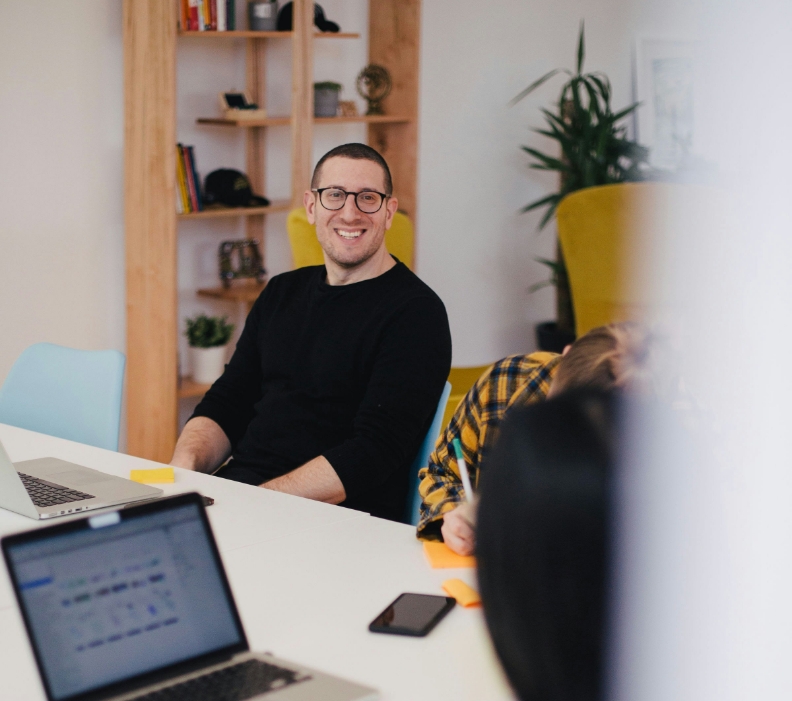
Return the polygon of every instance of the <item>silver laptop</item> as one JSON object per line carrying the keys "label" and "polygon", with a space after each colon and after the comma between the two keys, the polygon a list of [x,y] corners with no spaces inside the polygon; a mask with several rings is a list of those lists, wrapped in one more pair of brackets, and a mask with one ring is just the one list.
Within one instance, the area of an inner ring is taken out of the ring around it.
{"label": "silver laptop", "polygon": [[267,701],[361,701],[379,698],[375,690],[264,654],[251,653],[199,494],[192,493],[62,523],[2,538],[2,550],[49,701],[105,700],[122,701],[190,701],[218,699],[229,701],[263,698]]}
{"label": "silver laptop", "polygon": [[0,441],[0,507],[34,519],[44,519],[159,497],[163,494],[162,490],[55,458],[44,458],[12,463]]}

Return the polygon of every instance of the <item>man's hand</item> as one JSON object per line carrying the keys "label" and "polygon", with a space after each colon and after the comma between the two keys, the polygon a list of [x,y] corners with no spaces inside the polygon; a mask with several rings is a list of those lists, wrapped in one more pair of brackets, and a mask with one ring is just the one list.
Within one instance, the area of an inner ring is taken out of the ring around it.
{"label": "man's hand", "polygon": [[319,456],[286,474],[264,483],[261,487],[332,504],[342,503],[346,498],[346,493],[343,484],[332,466],[324,456]]}
{"label": "man's hand", "polygon": [[441,530],[444,541],[449,548],[457,554],[465,556],[472,555],[475,550],[475,522],[476,514],[475,505],[466,502],[453,510],[444,514]]}
{"label": "man's hand", "polygon": [[178,440],[170,464],[186,469],[209,473],[218,468],[231,454],[231,445],[225,433],[216,422],[206,417],[195,417],[188,422]]}

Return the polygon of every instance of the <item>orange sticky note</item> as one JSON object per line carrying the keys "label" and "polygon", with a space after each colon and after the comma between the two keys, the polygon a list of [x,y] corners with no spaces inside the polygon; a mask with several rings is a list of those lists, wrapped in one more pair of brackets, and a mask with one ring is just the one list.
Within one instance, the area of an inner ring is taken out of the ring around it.
{"label": "orange sticky note", "polygon": [[130,480],[144,484],[167,483],[175,483],[175,475],[172,467],[165,467],[167,468],[130,470]]}
{"label": "orange sticky note", "polygon": [[444,543],[431,541],[424,541],[423,544],[425,554],[432,568],[470,568],[475,567],[475,557],[471,556],[462,556],[455,553]]}
{"label": "orange sticky note", "polygon": [[460,605],[464,607],[470,607],[479,606],[481,603],[479,593],[463,581],[459,579],[449,579],[442,583],[442,587],[447,594],[457,600]]}

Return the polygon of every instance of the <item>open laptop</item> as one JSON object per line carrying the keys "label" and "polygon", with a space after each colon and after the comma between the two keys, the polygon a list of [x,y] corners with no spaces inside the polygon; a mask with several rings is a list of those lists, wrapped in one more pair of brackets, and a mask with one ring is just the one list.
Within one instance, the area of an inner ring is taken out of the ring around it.
{"label": "open laptop", "polygon": [[3,553],[49,701],[142,701],[211,700],[234,701],[262,697],[268,701],[361,701],[378,698],[377,691],[269,655],[251,653],[199,494],[190,493],[2,538]]}
{"label": "open laptop", "polygon": [[162,490],[55,458],[41,458],[12,464],[0,441],[0,507],[34,519],[44,519],[96,509],[104,508],[162,496]]}

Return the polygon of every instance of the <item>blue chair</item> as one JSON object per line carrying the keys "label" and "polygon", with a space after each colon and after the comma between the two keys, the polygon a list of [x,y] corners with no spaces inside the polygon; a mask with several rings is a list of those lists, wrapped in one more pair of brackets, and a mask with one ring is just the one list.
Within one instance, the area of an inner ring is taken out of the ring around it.
{"label": "blue chair", "polygon": [[410,469],[410,477],[407,510],[404,521],[409,524],[417,525],[420,517],[420,496],[418,492],[418,473],[420,469],[428,465],[428,459],[434,448],[440,433],[446,405],[453,386],[447,381],[441,395],[435,415],[426,436]]}
{"label": "blue chair", "polygon": [[25,349],[15,362],[0,390],[0,422],[62,438],[116,451],[118,447],[125,363],[125,356],[117,350],[90,351],[74,349],[47,343],[37,343]]}

